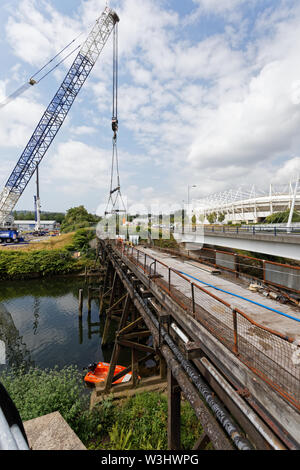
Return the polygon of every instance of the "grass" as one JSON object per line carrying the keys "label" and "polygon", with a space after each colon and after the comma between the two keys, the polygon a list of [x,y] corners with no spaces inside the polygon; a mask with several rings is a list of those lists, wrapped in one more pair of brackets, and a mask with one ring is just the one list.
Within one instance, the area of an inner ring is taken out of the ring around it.
{"label": "grass", "polygon": [[51,237],[47,240],[41,242],[31,243],[29,249],[29,251],[34,250],[41,250],[39,249],[48,250],[62,249],[64,248],[68,245],[72,243],[73,235],[74,237],[75,232],[69,232],[71,233],[64,234],[58,235],[60,236]]}
{"label": "grass", "polygon": [[71,232],[69,233],[60,235],[55,237],[51,237],[45,241],[37,242],[32,242],[28,244],[24,245],[4,246],[6,247],[0,245],[0,249],[7,250],[17,251],[21,250],[25,252],[40,250],[50,250],[63,249],[67,246],[72,243],[73,235],[74,237],[75,232]]}
{"label": "grass", "polygon": [[[165,394],[157,392],[142,392],[121,402],[116,405],[110,404],[113,409],[113,419],[98,428],[99,434],[89,446],[90,449],[123,450],[167,450],[167,426],[168,408],[167,397]],[[181,437],[182,449],[187,450],[191,450],[195,442],[202,432],[201,426],[188,402],[182,400],[181,409]],[[103,417],[103,405],[100,405],[98,411]],[[103,402],[106,408],[108,403]]]}

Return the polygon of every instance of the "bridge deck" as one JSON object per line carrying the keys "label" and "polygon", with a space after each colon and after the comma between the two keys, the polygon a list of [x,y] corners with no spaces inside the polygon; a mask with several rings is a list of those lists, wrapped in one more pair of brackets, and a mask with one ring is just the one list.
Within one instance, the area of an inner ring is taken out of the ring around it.
{"label": "bridge deck", "polygon": [[[241,286],[220,277],[214,276],[190,263],[174,256],[146,248],[127,252],[127,256],[138,265],[140,270],[145,271],[150,275],[155,274],[154,279],[156,284],[171,294],[176,301],[189,311],[194,311],[194,316],[202,325],[231,350],[235,352],[241,361],[269,382],[300,409],[299,366],[299,349],[293,341],[300,338],[300,322],[268,310],[261,306],[250,303],[246,299],[283,311],[289,315],[299,318],[299,309],[277,303],[273,300],[263,298],[259,293],[252,292]],[[219,288],[243,297],[243,299],[202,284],[193,279],[183,276],[177,272],[184,273],[214,285]],[[237,312],[235,321],[234,310]],[[142,263],[145,257],[146,264]]]}
{"label": "bridge deck", "polygon": [[[242,286],[221,277],[213,275],[207,271],[207,266],[194,262],[187,261],[152,249],[139,247],[140,250],[161,261],[170,267],[194,277],[206,283],[211,284],[220,289],[231,292],[234,294],[264,305],[272,309],[278,310],[286,314],[294,317],[300,320],[300,309],[296,307],[279,303],[272,299],[266,298],[261,294],[257,292],[253,292]],[[241,310],[254,320],[262,325],[279,332],[285,335],[296,339],[300,339],[300,322],[285,317],[257,305],[252,304],[246,300],[239,298],[205,285],[192,278],[192,281],[218,297]],[[179,290],[183,290],[184,284],[181,283],[177,286]],[[187,292],[182,292],[186,295],[190,296],[190,290]]]}

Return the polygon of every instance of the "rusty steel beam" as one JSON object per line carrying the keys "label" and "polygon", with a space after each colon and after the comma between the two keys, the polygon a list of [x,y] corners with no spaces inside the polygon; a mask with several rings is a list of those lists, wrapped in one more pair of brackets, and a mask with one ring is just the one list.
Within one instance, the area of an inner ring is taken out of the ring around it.
{"label": "rusty steel beam", "polygon": [[167,375],[168,381],[168,450],[179,450],[181,441],[181,428],[180,424],[181,418],[180,414],[181,408],[181,389],[176,379],[173,375],[171,369],[168,369]]}

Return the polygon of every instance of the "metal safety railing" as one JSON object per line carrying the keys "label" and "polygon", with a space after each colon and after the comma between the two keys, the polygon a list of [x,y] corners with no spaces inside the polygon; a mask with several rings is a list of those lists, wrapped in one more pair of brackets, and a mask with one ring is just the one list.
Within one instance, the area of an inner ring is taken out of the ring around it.
{"label": "metal safety railing", "polygon": [[[215,233],[225,233],[246,234],[251,235],[262,234],[278,236],[279,235],[300,235],[300,226],[293,226],[289,227],[285,226],[268,225],[266,224],[265,226],[261,225],[251,225],[247,226],[243,225],[209,225],[199,226],[204,228],[204,232]],[[186,226],[187,231],[190,230],[195,231],[195,226],[190,226]]]}
{"label": "metal safety railing", "polygon": [[11,399],[3,384],[0,383],[0,451],[5,450],[29,450],[28,440],[19,414],[15,405]]}
{"label": "metal safety railing", "polygon": [[257,323],[244,312],[225,301],[203,287],[193,282],[185,276],[152,256],[137,248],[123,243],[116,242],[114,246],[121,254],[129,259],[140,271],[148,276],[149,284],[154,283],[164,291],[184,310],[191,315],[215,337],[231,351],[235,354],[237,358],[259,376],[282,396],[300,410],[300,349],[295,339]]}
{"label": "metal safety railing", "polygon": [[169,248],[162,249],[171,254],[178,255],[195,260],[216,268],[228,271],[235,274],[237,278],[242,276],[250,278],[251,280],[260,281],[271,286],[282,288],[300,295],[300,266],[280,263],[253,257],[243,254],[203,247],[194,254],[196,252],[188,251],[185,253]]}

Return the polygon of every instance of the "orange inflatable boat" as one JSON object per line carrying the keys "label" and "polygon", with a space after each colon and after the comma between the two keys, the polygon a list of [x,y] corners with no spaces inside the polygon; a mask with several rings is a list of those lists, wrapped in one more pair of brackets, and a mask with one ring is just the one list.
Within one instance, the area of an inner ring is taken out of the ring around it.
{"label": "orange inflatable boat", "polygon": [[[109,369],[110,365],[109,363],[99,362],[100,363],[95,363],[88,366],[88,371],[84,379],[86,382],[93,383],[100,383],[105,381],[108,374]],[[114,384],[123,383],[129,382],[132,376],[132,372],[129,372],[122,377],[114,382]],[[116,375],[122,371],[126,369],[126,367],[116,365],[114,375]]]}

